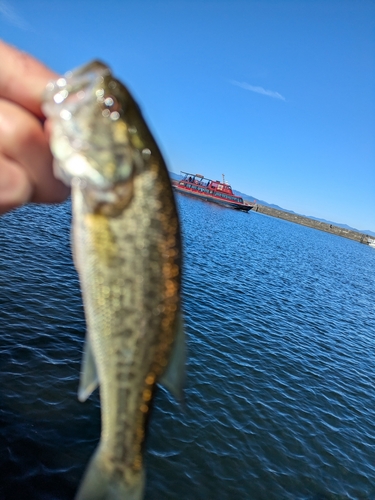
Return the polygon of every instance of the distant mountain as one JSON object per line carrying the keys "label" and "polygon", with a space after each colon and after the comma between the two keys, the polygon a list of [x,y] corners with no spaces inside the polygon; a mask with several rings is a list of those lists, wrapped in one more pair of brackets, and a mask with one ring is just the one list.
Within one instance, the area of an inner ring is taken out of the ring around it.
{"label": "distant mountain", "polygon": [[[256,200],[257,203],[273,208],[294,214],[298,215],[302,215],[290,210],[287,210],[277,205],[268,203],[268,202],[259,199],[254,196],[251,196],[236,190],[233,190],[233,193],[237,196],[239,196],[248,201],[252,201]],[[345,224],[342,224],[327,220],[311,216],[304,216],[311,219],[330,224],[346,229],[351,230],[370,235],[375,237],[375,232],[368,230],[359,230],[355,228],[349,226]],[[169,172],[172,179],[177,180],[181,180],[183,176],[173,172]]]}
{"label": "distant mountain", "polygon": [[269,206],[269,207],[286,211],[281,207],[280,206],[273,204],[271,204],[263,200],[261,200],[253,196],[248,195],[244,193],[240,192],[236,190],[233,190],[233,193],[239,196],[248,201],[254,201],[254,200],[258,203],[262,205]]}

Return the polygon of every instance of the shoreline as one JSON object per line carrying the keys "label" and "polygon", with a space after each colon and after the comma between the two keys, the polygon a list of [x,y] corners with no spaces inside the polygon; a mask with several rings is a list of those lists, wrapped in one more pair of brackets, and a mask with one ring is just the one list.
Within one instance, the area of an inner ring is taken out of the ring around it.
{"label": "shoreline", "polygon": [[375,240],[375,238],[367,234],[352,230],[347,229],[327,223],[323,222],[304,216],[276,209],[260,204],[256,204],[251,211],[278,218],[316,229],[353,240],[366,245]]}

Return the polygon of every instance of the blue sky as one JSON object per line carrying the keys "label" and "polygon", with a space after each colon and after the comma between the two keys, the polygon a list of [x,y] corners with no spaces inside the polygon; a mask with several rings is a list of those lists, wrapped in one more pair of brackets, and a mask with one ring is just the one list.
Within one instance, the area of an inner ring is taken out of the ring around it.
{"label": "blue sky", "polygon": [[128,85],[139,102],[172,171],[184,170],[219,179],[223,173],[234,188],[260,199],[300,213],[350,225],[358,229],[375,231],[375,1],[267,0],[114,0],[110,2],[81,0],[57,2],[32,0],[0,0],[0,36],[6,41],[33,54],[59,73],[98,57],[108,63],[118,77]]}

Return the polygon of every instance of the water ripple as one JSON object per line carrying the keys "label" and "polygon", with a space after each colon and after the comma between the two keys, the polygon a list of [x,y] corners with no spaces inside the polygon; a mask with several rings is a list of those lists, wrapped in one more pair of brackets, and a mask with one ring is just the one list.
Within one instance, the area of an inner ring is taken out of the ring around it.
{"label": "water ripple", "polygon": [[[181,409],[164,389],[157,393],[147,445],[147,499],[281,500],[375,499],[374,355],[375,323],[374,297],[375,252],[364,245],[255,213],[239,213],[179,196],[185,252],[184,304],[189,353],[185,409]],[[70,206],[68,202],[54,207],[29,206],[0,218],[2,253],[0,259],[1,355],[0,392],[0,499],[71,499],[90,456],[97,443],[100,431],[99,395],[95,394],[84,405],[77,402],[76,393],[85,326],[78,281],[70,256]]]}

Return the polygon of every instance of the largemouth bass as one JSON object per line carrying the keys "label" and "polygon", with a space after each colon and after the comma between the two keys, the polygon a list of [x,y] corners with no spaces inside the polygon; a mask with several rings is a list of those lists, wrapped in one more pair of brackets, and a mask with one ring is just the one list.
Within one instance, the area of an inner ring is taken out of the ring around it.
{"label": "largemouth bass", "polygon": [[148,128],[136,103],[125,86],[113,77],[108,67],[101,62],[95,61],[48,84],[44,97],[43,110],[51,125],[51,147],[55,160],[55,175],[72,186],[73,223],[72,227],[74,260],[80,279],[87,326],[79,393],[79,399],[84,402],[99,383],[100,391],[102,428],[99,445],[89,464],[77,495],[78,500],[120,499],[135,500],[143,498],[144,483],[143,452],[146,428],[156,383],[164,383],[177,397],[181,397],[185,352],[180,307],[181,261],[181,242],[179,221],[169,176],[159,149]]}

